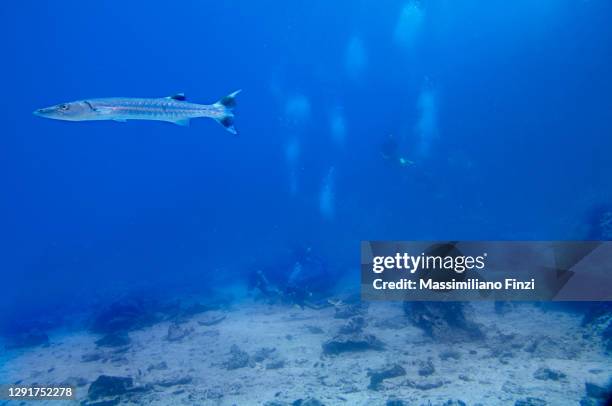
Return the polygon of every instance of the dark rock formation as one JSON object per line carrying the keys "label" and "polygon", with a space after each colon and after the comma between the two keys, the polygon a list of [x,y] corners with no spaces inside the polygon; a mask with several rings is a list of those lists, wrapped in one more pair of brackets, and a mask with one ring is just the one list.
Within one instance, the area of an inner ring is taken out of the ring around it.
{"label": "dark rock formation", "polygon": [[275,359],[265,364],[265,369],[270,370],[276,369],[280,369],[285,367],[285,360],[281,359]]}
{"label": "dark rock formation", "polygon": [[526,399],[522,399],[518,400],[515,402],[515,406],[546,406],[547,402],[544,400],[539,398],[531,397],[527,397]]}
{"label": "dark rock formation", "polygon": [[210,400],[214,400],[218,402],[214,404],[218,404],[219,399],[223,398],[224,396],[224,392],[222,388],[217,386],[210,388],[204,390],[204,395],[205,399]]}
{"label": "dark rock formation", "polygon": [[554,358],[565,359],[575,359],[583,348],[576,341],[566,340],[560,341],[548,336],[544,335],[529,338],[525,344],[523,351],[533,354],[532,357],[536,357],[544,359]]}
{"label": "dark rock formation", "polygon": [[107,334],[132,330],[150,325],[159,320],[159,318],[156,314],[156,305],[147,301],[136,299],[126,299],[114,303],[103,309],[95,316],[91,329],[94,333]]}
{"label": "dark rock formation", "polygon": [[334,355],[346,352],[362,351],[369,350],[381,350],[384,348],[384,344],[377,338],[373,335],[369,334],[350,334],[348,335],[340,334],[326,341],[322,345],[323,353],[326,355]]}
{"label": "dark rock formation", "polygon": [[249,365],[249,356],[247,352],[241,350],[236,344],[231,346],[229,355],[230,355],[229,359],[223,365],[226,369],[231,370],[237,369],[245,367]]}
{"label": "dark rock formation", "polygon": [[450,342],[462,341],[479,340],[485,337],[480,325],[468,319],[466,315],[466,304],[459,302],[404,302],[404,312],[413,325],[420,328],[429,336],[437,340],[452,341]]}
{"label": "dark rock formation", "polygon": [[284,368],[285,364],[285,360],[281,358],[275,348],[264,347],[257,350],[254,354],[249,357],[249,366],[254,367],[256,364],[265,362],[265,369],[271,370],[276,369]]}
{"label": "dark rock formation", "polygon": [[259,349],[251,356],[251,360],[254,362],[258,363],[262,362],[271,357],[275,354],[276,350],[276,348],[270,347],[271,348],[265,347]]}
{"label": "dark rock formation", "polygon": [[450,399],[441,405],[444,406],[467,406],[467,404],[461,400],[456,400]]}
{"label": "dark rock formation", "polygon": [[293,402],[291,406],[326,406],[322,402],[314,398],[308,398],[304,400],[303,399],[299,399]]}
{"label": "dark rock formation", "polygon": [[193,327],[186,327],[181,325],[177,323],[172,323],[168,328],[168,332],[166,338],[167,340],[172,342],[181,340],[189,335],[193,332]]}
{"label": "dark rock formation", "polygon": [[133,387],[133,382],[132,378],[126,377],[117,377],[104,375],[100,375],[90,386],[88,392],[88,398],[92,400],[97,400],[101,398],[120,396],[129,392]]}
{"label": "dark rock formation", "polygon": [[418,374],[421,376],[428,376],[432,375],[435,371],[435,369],[433,364],[431,360],[426,360],[428,361],[420,361],[419,363]]}
{"label": "dark rock formation", "polygon": [[452,350],[444,350],[446,351],[442,351],[439,355],[439,357],[442,361],[446,361],[450,359],[457,360],[461,359],[461,355],[458,351]]}
{"label": "dark rock formation", "polygon": [[586,382],[585,385],[586,396],[591,398],[598,399],[607,399],[612,397],[612,381],[607,386],[601,384],[590,382]]}
{"label": "dark rock formation", "polygon": [[420,381],[408,380],[406,383],[407,386],[417,389],[422,390],[429,390],[438,388],[443,386],[444,382],[441,380],[424,380]]}
{"label": "dark rock formation", "polygon": [[535,371],[533,375],[535,379],[544,380],[550,380],[557,381],[566,378],[566,374],[560,371],[551,369],[544,367],[540,367]]}
{"label": "dark rock formation", "polygon": [[368,376],[370,377],[370,383],[367,389],[375,390],[380,390],[380,385],[384,379],[388,379],[403,376],[407,374],[404,368],[397,364],[393,364],[395,365],[386,366],[380,369],[373,371],[368,372]]}

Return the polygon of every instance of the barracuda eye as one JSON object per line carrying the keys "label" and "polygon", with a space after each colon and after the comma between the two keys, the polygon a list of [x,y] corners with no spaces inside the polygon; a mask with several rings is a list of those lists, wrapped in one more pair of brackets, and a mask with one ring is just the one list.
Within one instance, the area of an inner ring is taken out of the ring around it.
{"label": "barracuda eye", "polygon": [[61,104],[60,106],[59,104],[59,109],[65,111],[69,110],[69,105],[65,104]]}

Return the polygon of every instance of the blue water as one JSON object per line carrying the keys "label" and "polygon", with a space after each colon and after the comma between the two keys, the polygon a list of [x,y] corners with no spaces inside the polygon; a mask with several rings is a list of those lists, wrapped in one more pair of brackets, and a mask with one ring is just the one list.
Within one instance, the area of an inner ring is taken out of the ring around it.
{"label": "blue water", "polygon": [[[283,260],[294,247],[311,247],[340,279],[358,280],[359,241],[366,239],[581,239],[589,235],[589,212],[612,202],[612,75],[612,4],[606,0],[482,1],[412,3],[405,1],[279,1],[87,2],[72,0],[58,2],[8,1],[0,3],[3,92],[0,164],[3,197],[0,201],[0,312],[4,331],[13,328],[14,321],[78,313],[98,300],[136,290],[158,293],[200,293],[244,283],[246,270]],[[107,96],[160,97],[182,92],[193,102],[212,103],[235,89],[242,89],[236,111],[237,138],[209,119],[194,120],[188,129],[161,122],[59,122],[32,116],[34,109],[66,101]],[[390,156],[383,153],[390,134],[393,140]]]}

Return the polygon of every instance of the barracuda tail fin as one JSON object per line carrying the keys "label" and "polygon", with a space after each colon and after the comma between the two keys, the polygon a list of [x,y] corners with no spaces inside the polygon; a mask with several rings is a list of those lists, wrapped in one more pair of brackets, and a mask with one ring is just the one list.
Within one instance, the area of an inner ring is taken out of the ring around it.
{"label": "barracuda tail fin", "polygon": [[233,110],[236,105],[236,97],[242,90],[238,90],[220,99],[215,105],[216,106],[223,109],[223,115],[219,118],[216,119],[226,130],[235,135],[237,135],[237,131],[234,126],[234,117]]}

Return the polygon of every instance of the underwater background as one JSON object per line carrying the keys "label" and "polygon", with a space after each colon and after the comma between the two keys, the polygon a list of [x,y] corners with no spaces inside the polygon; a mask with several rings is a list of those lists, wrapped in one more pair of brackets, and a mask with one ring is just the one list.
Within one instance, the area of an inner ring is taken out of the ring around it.
{"label": "underwater background", "polygon": [[[81,306],[98,293],[144,285],[166,289],[205,288],[218,279],[237,281],[245,267],[275,258],[294,246],[314,246],[341,272],[357,279],[359,241],[367,239],[581,239],[586,213],[597,205],[610,203],[612,187],[612,78],[610,74],[612,47],[611,3],[604,1],[569,1],[530,2],[432,1],[411,12],[411,3],[358,1],[312,2],[186,1],[179,5],[167,3],[4,2],[2,6],[4,92],[1,166],[4,180],[2,207],[3,314],[24,315]],[[159,97],[185,91],[189,100],[208,104],[240,87],[236,123],[240,135],[234,139],[211,120],[196,120],[189,129],[158,122],[53,122],[31,116],[34,109],[64,101],[106,96]],[[387,136],[397,137],[401,154],[415,163],[403,168],[381,157]],[[329,176],[329,208],[321,210],[321,198]]]}
{"label": "underwater background", "polygon": [[[313,253],[326,267],[319,283],[332,290],[358,289],[360,240],[503,240],[610,239],[612,200],[612,3],[604,0],[432,1],[393,0],[279,1],[86,2],[70,0],[58,2],[6,1],[0,4],[3,91],[0,160],[3,197],[0,201],[0,333],[7,337],[35,327],[64,328],[125,294],[161,299],[227,294],[236,299],[249,295],[249,277],[255,269],[275,268],[281,274],[299,251]],[[235,122],[239,135],[234,137],[212,120],[194,120],[188,128],[157,122],[60,122],[33,117],[33,110],[61,102],[98,97],[163,97],[184,91],[189,101],[208,104],[239,88]]]}

